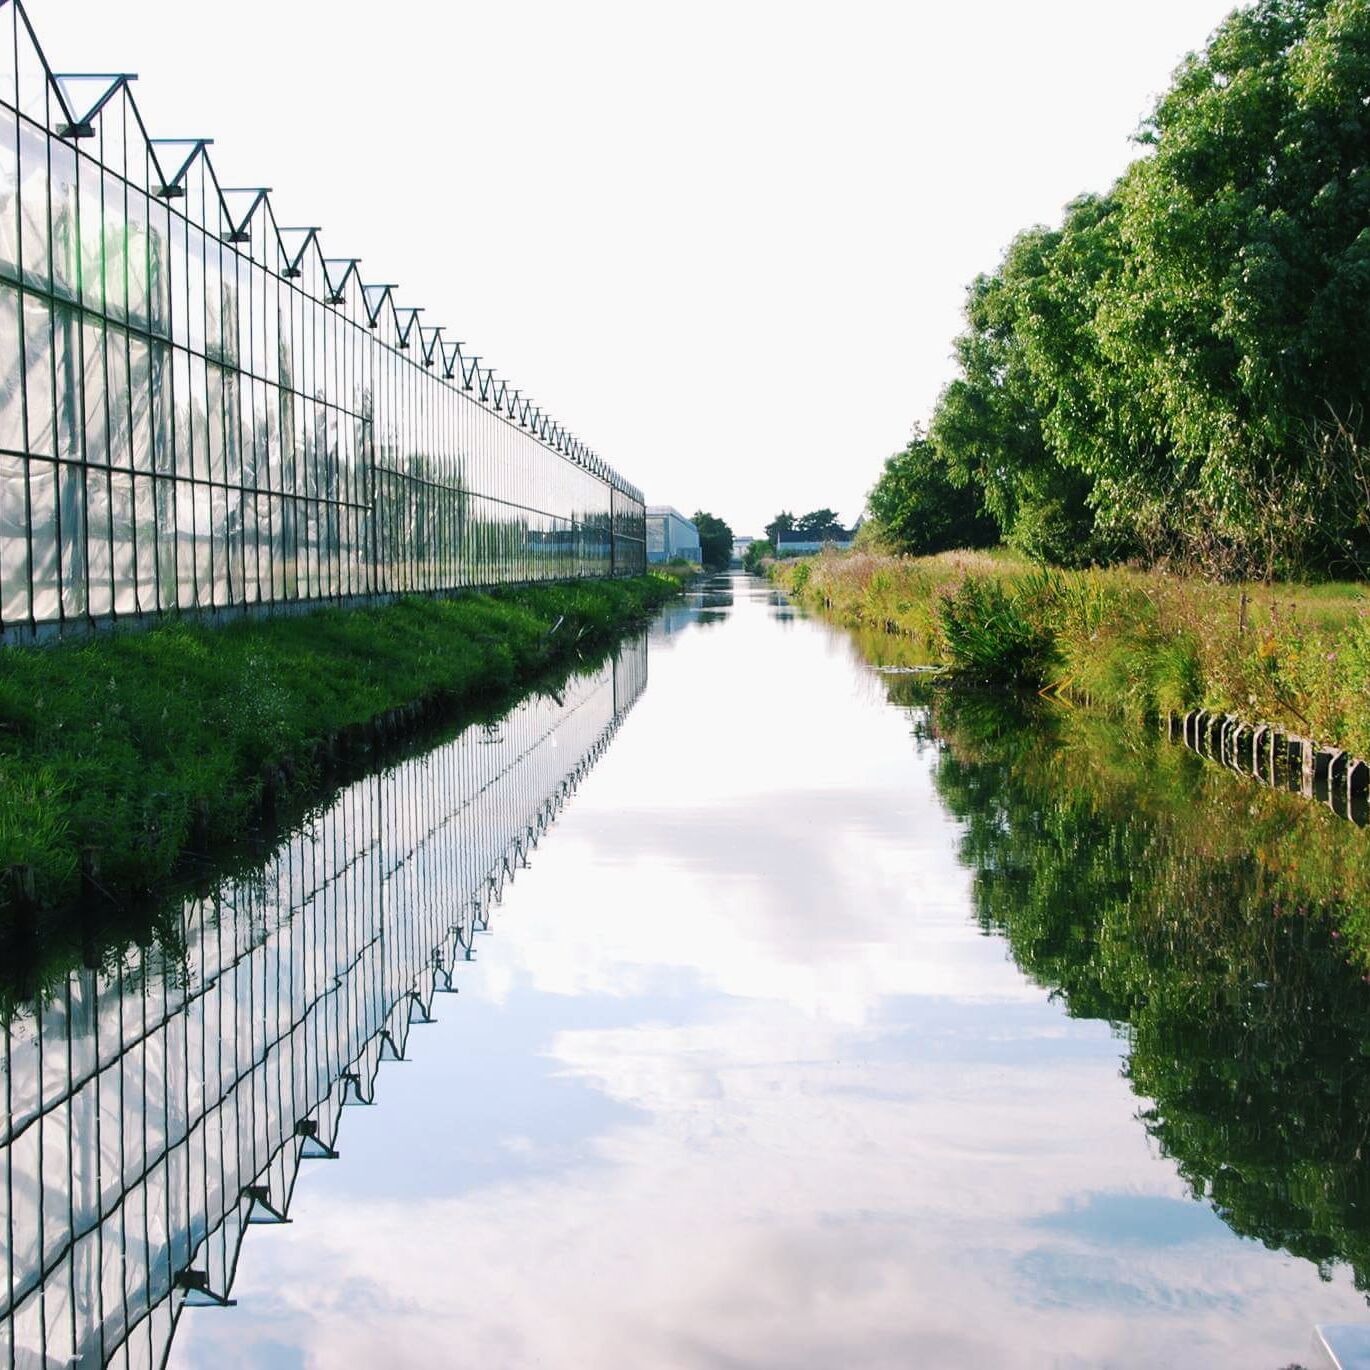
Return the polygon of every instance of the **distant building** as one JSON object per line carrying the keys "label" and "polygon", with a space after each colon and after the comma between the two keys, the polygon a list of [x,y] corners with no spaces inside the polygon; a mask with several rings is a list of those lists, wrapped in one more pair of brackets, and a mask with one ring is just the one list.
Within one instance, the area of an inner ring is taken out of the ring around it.
{"label": "distant building", "polygon": [[758,539],[748,536],[739,536],[734,538],[732,549],[732,562],[739,564],[743,562],[750,547]]}
{"label": "distant building", "polygon": [[680,557],[694,563],[701,563],[701,549],[698,532],[694,524],[670,506],[647,506],[646,513],[647,558],[649,563],[664,563]]}
{"label": "distant building", "polygon": [[819,533],[790,531],[779,533],[776,548],[777,558],[813,555],[827,548],[845,550],[850,548],[855,534],[855,530],[848,531],[835,525]]}

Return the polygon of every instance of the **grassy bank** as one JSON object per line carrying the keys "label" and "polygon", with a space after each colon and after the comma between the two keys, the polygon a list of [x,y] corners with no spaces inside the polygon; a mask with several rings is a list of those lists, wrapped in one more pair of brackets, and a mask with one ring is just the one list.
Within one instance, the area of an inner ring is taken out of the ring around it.
{"label": "grassy bank", "polygon": [[845,624],[900,635],[918,658],[980,681],[1059,691],[1139,722],[1201,706],[1274,725],[1370,756],[1370,591],[1358,584],[1225,586],[1165,574],[1117,568],[1082,571],[1042,570],[1010,554],[964,552],[915,559],[864,554],[821,557],[773,566],[773,579],[792,596]]}
{"label": "grassy bank", "polygon": [[680,588],[673,579],[649,576],[633,580],[526,588],[447,599],[408,599],[375,608],[318,612],[214,628],[177,624],[47,648],[10,648],[0,656],[0,918],[21,898],[44,908],[70,901],[81,892],[83,865],[112,897],[123,900],[150,891],[170,876],[187,849],[203,851],[242,836],[267,803],[309,793],[333,750],[395,710],[455,709],[492,698],[642,620]]}

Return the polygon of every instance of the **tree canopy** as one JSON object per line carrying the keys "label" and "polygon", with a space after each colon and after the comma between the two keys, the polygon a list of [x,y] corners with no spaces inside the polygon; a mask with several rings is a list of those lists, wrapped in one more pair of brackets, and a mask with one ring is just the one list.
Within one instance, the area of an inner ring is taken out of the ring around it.
{"label": "tree canopy", "polygon": [[790,511],[781,511],[765,526],[766,540],[773,544],[778,543],[780,533],[802,534],[807,540],[820,541],[829,538],[845,538],[848,532],[841,524],[835,510],[825,507],[808,512],[797,517]]}
{"label": "tree canopy", "polygon": [[825,507],[802,515],[796,522],[795,531],[817,539],[828,535],[844,535],[845,531],[841,526],[835,511]]}
{"label": "tree canopy", "polygon": [[[1137,136],[1150,154],[1134,162],[1107,194],[1074,200],[1059,227],[1033,227],[1013,240],[999,265],[968,288],[965,331],[955,344],[958,375],[941,395],[916,462],[931,487],[921,501],[883,491],[884,482],[908,482],[910,462],[887,464],[870,507],[937,510],[951,489],[970,488],[1004,539],[1038,560],[1067,564],[1137,555],[1172,558],[1218,575],[1370,570],[1370,460],[1366,456],[1365,397],[1370,390],[1370,74],[1370,4],[1365,0],[1260,0],[1228,17],[1203,51],[1189,56]],[[891,541],[911,549],[937,537],[915,534],[907,520],[885,529]]]}
{"label": "tree canopy", "polygon": [[756,573],[760,571],[763,560],[774,557],[776,550],[774,544],[767,539],[753,541],[749,546],[743,556],[743,568],[749,572]]}
{"label": "tree canopy", "polygon": [[765,527],[766,538],[773,544],[777,542],[781,533],[793,531],[796,520],[792,512],[783,511],[774,517]]}
{"label": "tree canopy", "polygon": [[706,570],[725,570],[731,561],[734,533],[727,523],[709,513],[697,511],[692,520],[698,532],[701,548],[701,562]]}
{"label": "tree canopy", "polygon": [[905,552],[922,555],[955,548],[990,545],[998,539],[996,522],[982,511],[979,493],[967,483],[955,484],[932,441],[916,432],[906,448],[887,459],[883,473],[869,497],[868,508],[886,540]]}

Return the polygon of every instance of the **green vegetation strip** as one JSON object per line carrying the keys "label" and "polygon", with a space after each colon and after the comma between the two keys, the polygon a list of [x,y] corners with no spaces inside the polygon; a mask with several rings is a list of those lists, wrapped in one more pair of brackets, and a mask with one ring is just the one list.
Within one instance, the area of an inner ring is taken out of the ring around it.
{"label": "green vegetation strip", "polygon": [[384,606],[248,621],[217,628],[179,622],[57,646],[0,649],[0,919],[20,900],[49,908],[79,896],[83,869],[98,868],[99,887],[121,901],[151,891],[171,876],[186,849],[219,846],[245,835],[266,802],[316,787],[330,745],[396,712],[456,708],[495,698],[591,645],[606,643],[678,592],[677,579],[651,575],[635,579],[543,586],[441,599],[406,598]]}
{"label": "green vegetation strip", "polygon": [[918,558],[856,554],[774,564],[770,574],[789,594],[846,624],[902,639],[907,660],[942,666],[951,674],[977,682],[1050,691],[1089,702],[1136,723],[1202,707],[1274,726],[1370,757],[1370,595],[1364,585],[1227,585],[1123,568],[1070,571],[1037,568],[1011,553],[961,552]]}

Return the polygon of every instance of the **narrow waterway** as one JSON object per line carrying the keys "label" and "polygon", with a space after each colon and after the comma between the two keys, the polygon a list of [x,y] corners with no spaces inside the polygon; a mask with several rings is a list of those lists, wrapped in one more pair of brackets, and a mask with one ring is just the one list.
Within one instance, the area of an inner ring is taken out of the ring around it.
{"label": "narrow waterway", "polygon": [[[1365,834],[1331,817],[1308,836],[1289,796],[1257,795],[1181,749],[971,703],[931,702],[918,677],[873,669],[844,633],[801,616],[756,579],[713,580],[608,661],[489,723],[350,785],[267,862],[187,901],[173,935],[47,986],[40,1008],[15,1011],[7,1038],[4,1146],[10,1291],[0,1365],[103,1364],[203,1367],[969,1367],[1316,1366],[1315,1324],[1370,1322],[1357,1281],[1370,1273],[1370,1208],[1359,1148],[1370,1127],[1370,991],[1325,915],[1359,896]],[[1317,867],[1273,883],[1250,850],[1316,847]]]}

